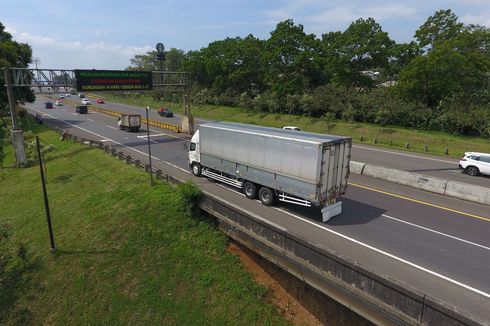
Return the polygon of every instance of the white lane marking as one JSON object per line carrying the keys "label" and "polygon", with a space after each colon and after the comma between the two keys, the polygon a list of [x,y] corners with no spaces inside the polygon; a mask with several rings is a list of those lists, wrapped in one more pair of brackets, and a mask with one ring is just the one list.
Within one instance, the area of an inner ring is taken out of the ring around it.
{"label": "white lane marking", "polygon": [[381,215],[389,219],[393,220],[418,228],[431,232],[459,241],[478,247],[485,249],[490,251],[490,247],[489,247],[476,243],[466,240],[438,231],[419,225],[406,221],[397,218],[384,214]]}
{"label": "white lane marking", "polygon": [[[151,137],[157,136],[168,135],[164,133],[159,133],[157,134],[150,134],[150,138]],[[138,137],[147,138],[147,135],[142,135],[140,136],[136,136]],[[151,129],[150,130],[151,132]]]}
{"label": "white lane marking", "polygon": [[66,110],[64,109],[60,109],[64,112],[66,112]]}
{"label": "white lane marking", "polygon": [[166,133],[162,133],[160,132],[162,131],[151,129],[150,127],[150,131],[157,132],[157,133],[161,133],[162,134],[160,135],[164,135],[175,138],[182,140],[187,141],[187,139],[176,136],[171,134]]}
{"label": "white lane marking", "polygon": [[294,217],[319,228],[352,242],[364,247],[372,250],[386,256],[415,268],[432,275],[464,288],[471,291],[479,294],[485,297],[490,298],[490,294],[455,280],[426,268],[394,255],[362,242],[353,238],[347,236],[323,226],[291,213],[282,209],[276,207],[272,207],[275,209],[289,215]]}
{"label": "white lane marking", "polygon": [[74,113],[70,113],[75,116],[78,114]]}
{"label": "white lane marking", "polygon": [[434,161],[441,162],[449,164],[454,164],[455,162],[439,159],[426,157],[410,154],[400,153],[386,150],[373,148],[356,145],[353,145],[354,148],[360,148],[368,150],[376,151],[386,153],[403,156],[409,157],[422,159]]}
{"label": "white lane marking", "polygon": [[111,141],[109,139],[103,139],[99,140],[102,142]]}
{"label": "white lane marking", "polygon": [[[79,126],[77,126],[68,122],[46,113],[43,114],[71,126],[97,136],[101,138],[106,139],[106,141],[110,141],[134,151],[146,156],[149,156],[148,154],[128,146],[111,139],[103,136]],[[42,113],[44,113],[30,106],[25,105],[35,111]],[[162,160],[156,157],[152,156],[150,157],[154,158],[156,160],[160,161]]]}
{"label": "white lane marking", "polygon": [[106,125],[106,127],[116,130],[118,129],[112,126]]}
{"label": "white lane marking", "polygon": [[[136,137],[142,139],[146,139],[149,138],[145,135],[140,135],[142,136],[138,136]],[[150,142],[154,143],[159,144],[158,142],[150,139],[150,141]],[[151,136],[157,136],[155,135],[150,135],[150,137],[151,139]]]}
{"label": "white lane marking", "polygon": [[124,137],[125,141],[126,140],[130,139],[128,137]]}
{"label": "white lane marking", "polygon": [[94,122],[94,120],[89,118],[86,119],[89,121]]}

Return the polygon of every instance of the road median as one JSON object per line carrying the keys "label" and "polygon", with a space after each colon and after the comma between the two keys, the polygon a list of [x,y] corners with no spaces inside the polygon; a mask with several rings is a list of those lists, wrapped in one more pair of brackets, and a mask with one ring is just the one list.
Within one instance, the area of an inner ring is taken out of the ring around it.
{"label": "road median", "polygon": [[353,174],[362,175],[395,183],[400,184],[427,191],[439,194],[462,199],[486,205],[490,205],[490,189],[487,188],[429,176],[411,172],[390,168],[359,162],[351,161],[350,170]]}

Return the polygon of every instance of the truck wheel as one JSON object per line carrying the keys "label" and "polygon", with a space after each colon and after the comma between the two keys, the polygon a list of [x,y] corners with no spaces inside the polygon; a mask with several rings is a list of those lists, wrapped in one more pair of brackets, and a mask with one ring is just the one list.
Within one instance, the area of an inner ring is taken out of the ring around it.
{"label": "truck wheel", "polygon": [[465,171],[466,171],[467,174],[471,176],[475,176],[479,174],[479,169],[476,167],[472,166],[468,166]]}
{"label": "truck wheel", "polygon": [[243,186],[243,191],[246,197],[250,199],[252,199],[256,198],[257,194],[257,189],[254,183],[250,182],[245,182]]}
{"label": "truck wheel", "polygon": [[201,167],[200,165],[195,163],[195,164],[192,165],[192,171],[195,176],[200,177],[201,175]]}
{"label": "truck wheel", "polygon": [[261,187],[259,191],[259,198],[263,205],[270,206],[274,201],[274,194],[272,190],[266,187]]}

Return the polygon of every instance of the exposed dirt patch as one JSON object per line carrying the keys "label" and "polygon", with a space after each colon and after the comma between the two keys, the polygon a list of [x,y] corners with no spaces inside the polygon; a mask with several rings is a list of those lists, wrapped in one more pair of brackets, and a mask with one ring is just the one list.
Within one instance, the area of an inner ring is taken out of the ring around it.
{"label": "exposed dirt patch", "polygon": [[270,291],[270,299],[272,303],[276,305],[281,312],[288,320],[296,325],[326,325],[330,326],[345,325],[372,325],[371,323],[343,306],[327,296],[306,284],[292,275],[245,247],[236,242],[231,241],[228,249],[230,252],[239,256],[241,261],[257,283],[264,285]]}

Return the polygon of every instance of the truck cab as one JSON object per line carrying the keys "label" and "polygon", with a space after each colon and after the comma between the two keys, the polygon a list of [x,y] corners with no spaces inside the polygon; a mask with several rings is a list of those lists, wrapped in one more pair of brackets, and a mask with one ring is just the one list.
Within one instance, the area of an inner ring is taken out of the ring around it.
{"label": "truck cab", "polygon": [[188,154],[189,158],[189,165],[194,175],[199,176],[201,175],[200,158],[199,134],[199,130],[195,132],[195,133],[191,139],[191,141]]}

